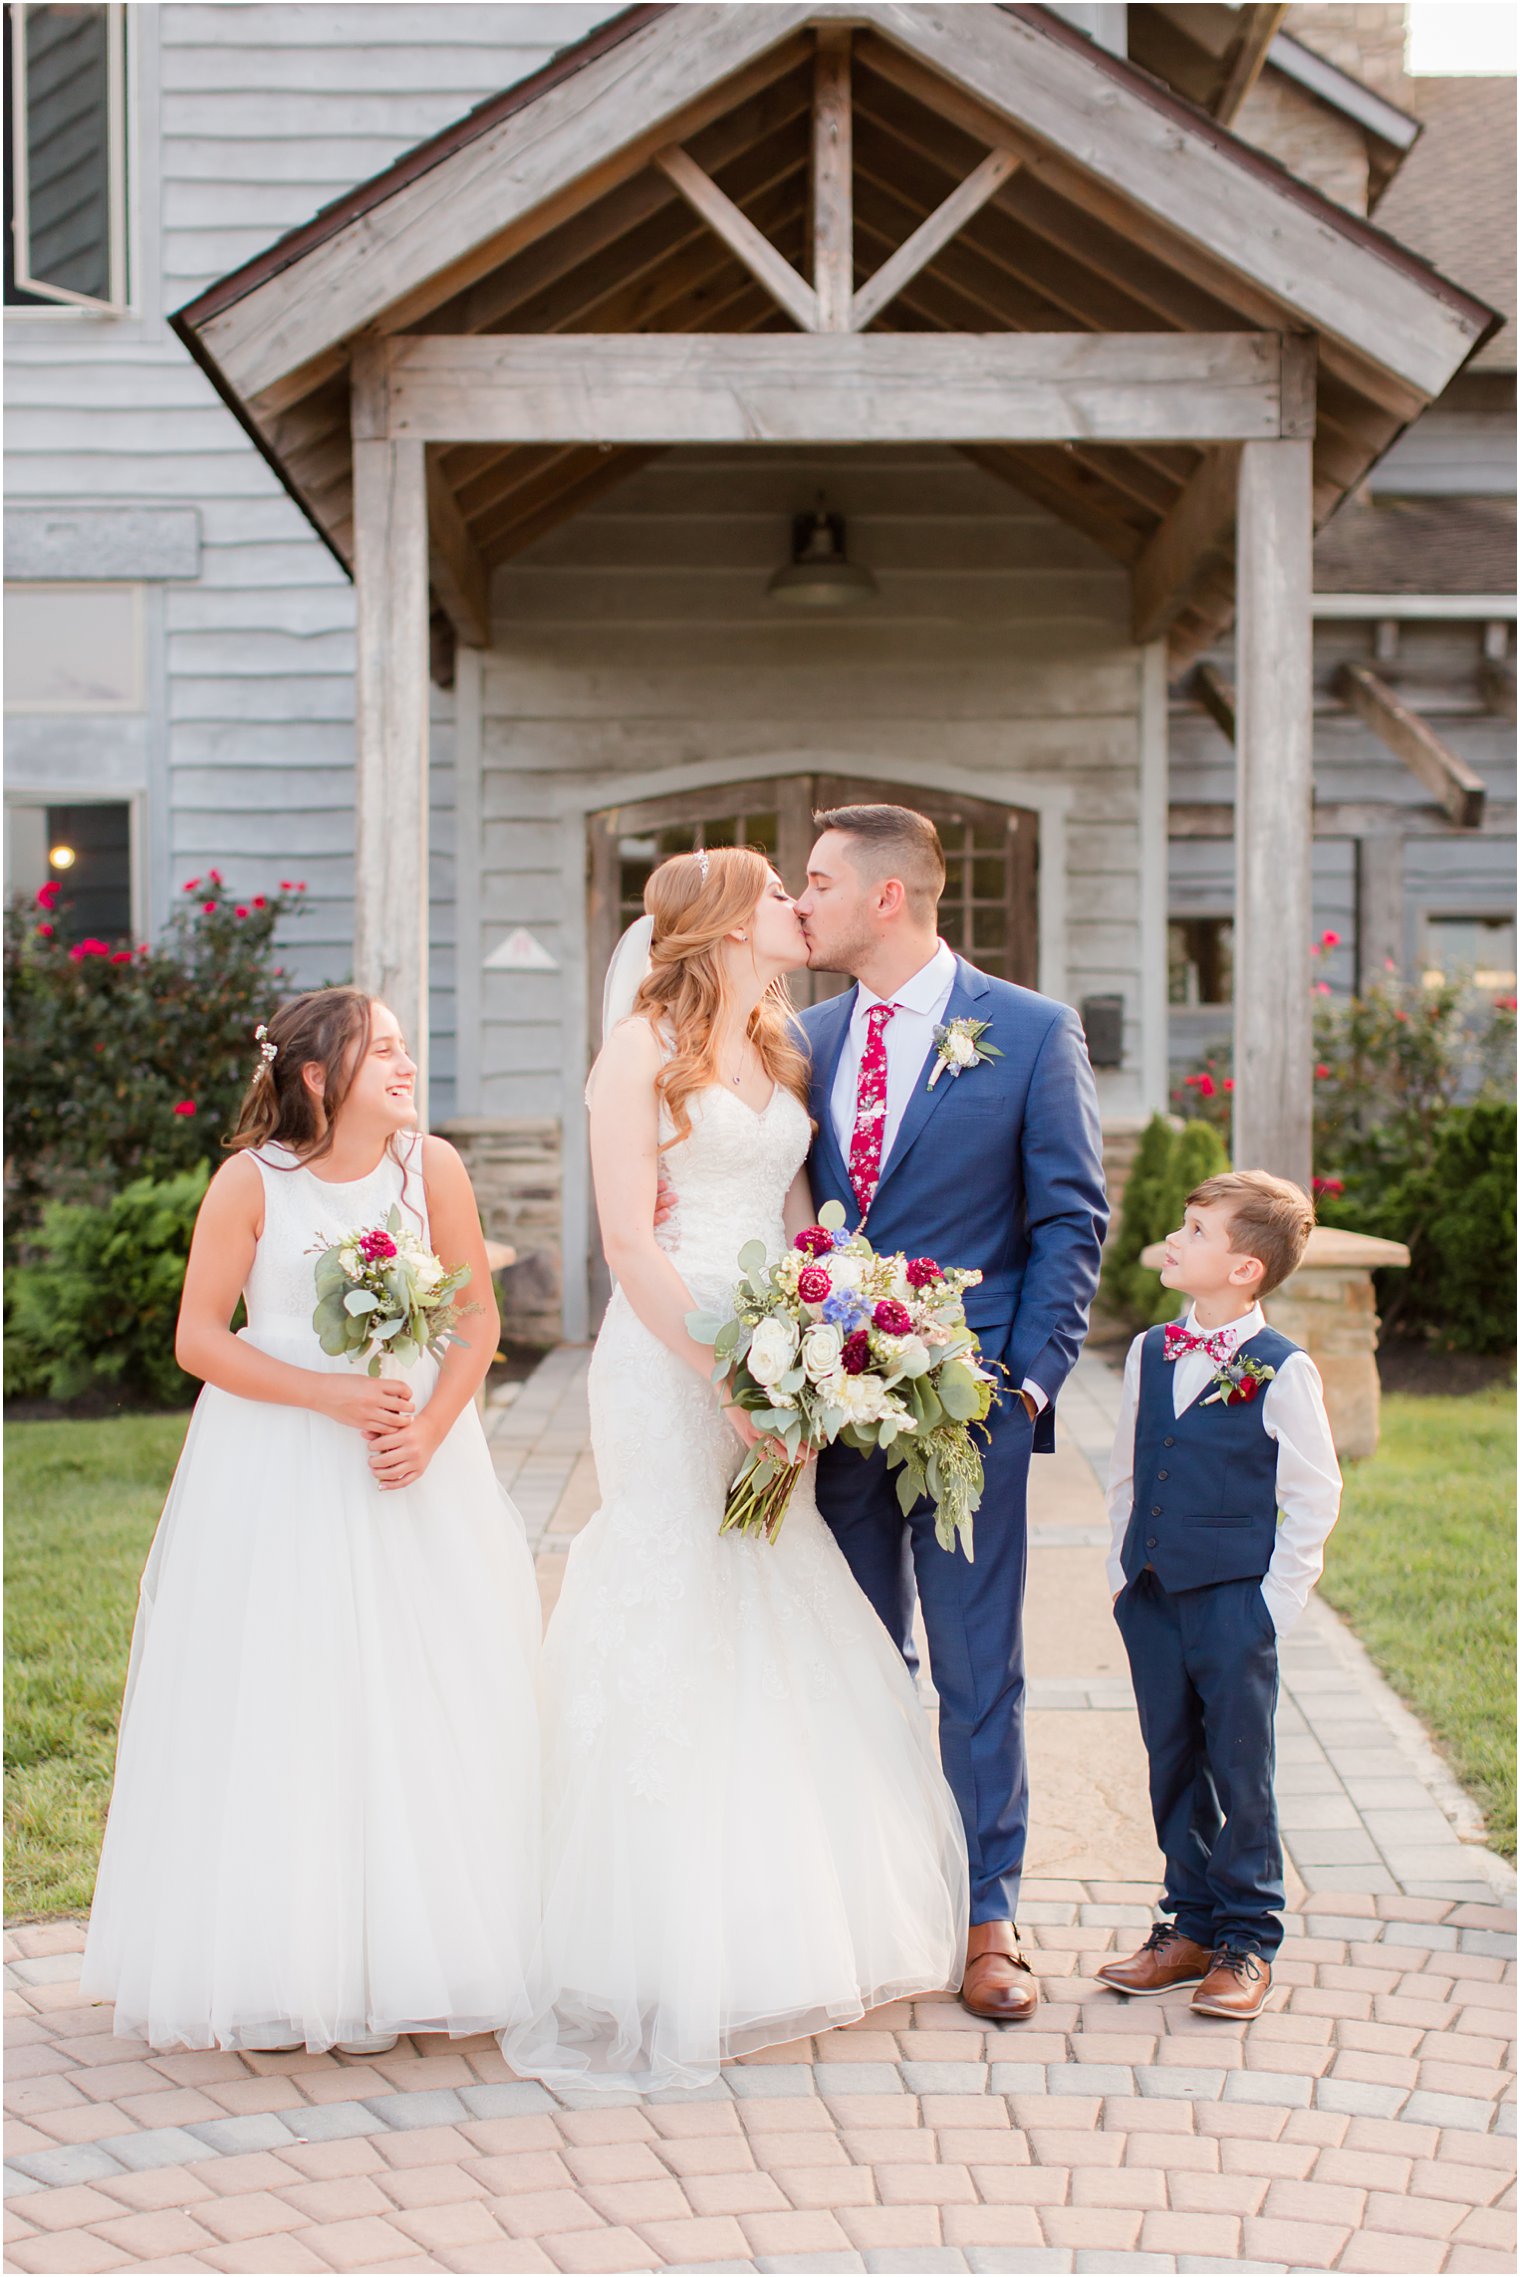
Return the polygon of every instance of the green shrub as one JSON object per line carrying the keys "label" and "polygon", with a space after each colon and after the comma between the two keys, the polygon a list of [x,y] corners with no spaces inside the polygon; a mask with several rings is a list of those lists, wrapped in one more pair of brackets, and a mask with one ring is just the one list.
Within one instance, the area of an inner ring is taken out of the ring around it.
{"label": "green shrub", "polygon": [[1207,1178],[1229,1168],[1229,1159],[1219,1130],[1205,1121],[1193,1120],[1178,1130],[1163,1116],[1155,1115],[1145,1130],[1125,1190],[1119,1226],[1104,1266],[1104,1288],[1111,1305],[1145,1325],[1176,1318],[1182,1305],[1176,1292],[1163,1287],[1156,1272],[1139,1264],[1142,1251],[1181,1225],[1186,1196]]}
{"label": "green shrub", "polygon": [[1378,1274],[1377,1295],[1386,1333],[1426,1336],[1450,1349],[1501,1353],[1515,1342],[1517,1114],[1514,1104],[1483,1100],[1470,1106],[1449,1108],[1429,1125],[1429,1156],[1423,1160],[1387,1147],[1374,1155],[1365,1148],[1338,1193],[1321,1193],[1319,1213],[1325,1222],[1409,1244],[1411,1267]]}
{"label": "green shrub", "polygon": [[43,1209],[37,1262],[14,1268],[7,1277],[6,1395],[39,1395],[66,1402],[93,1388],[111,1387],[124,1402],[162,1407],[187,1405],[198,1388],[174,1360],[175,1327],[193,1225],[208,1182],[207,1167],[200,1164],[167,1180],[138,1179],[102,1206],[55,1201]]}
{"label": "green shrub", "polygon": [[158,943],[132,949],[67,938],[68,905],[59,886],[47,885],[35,902],[12,901],[5,916],[5,1145],[10,1205],[8,1233],[25,1242],[49,1198],[103,1203],[118,1185],[137,1178],[166,1179],[197,1164],[212,1165],[257,1060],[253,1030],[278,1000],[284,972],[273,964],[275,925],[300,903],[299,885],[237,903],[214,872],[189,882]]}

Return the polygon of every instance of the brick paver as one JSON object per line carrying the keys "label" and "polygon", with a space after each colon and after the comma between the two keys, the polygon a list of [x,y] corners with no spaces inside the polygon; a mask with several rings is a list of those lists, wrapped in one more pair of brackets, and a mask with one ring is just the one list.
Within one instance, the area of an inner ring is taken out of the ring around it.
{"label": "brick paver", "polygon": [[[1514,1911],[1446,1775],[1331,1615],[1321,1609],[1285,1654],[1283,1799],[1295,1899],[1273,2007],[1251,2028],[1191,2016],[1186,1995],[1127,2005],[1094,1978],[1102,1957],[1135,1944],[1152,1915],[1152,1882],[1040,1873],[1027,1882],[1022,1923],[1046,1998],[1030,2029],[986,2029],[946,1998],[897,2003],[849,2027],[729,2066],[715,2095],[569,2107],[537,2086],[514,2082],[491,2039],[406,2041],[383,2058],[161,2053],[111,2036],[109,2011],[79,2001],[80,1923],[20,1925],[6,1934],[7,2269],[73,2274],[126,2269],[620,2273],[659,2268],[834,2272],[1203,2270],[1514,2271]],[[596,1504],[586,1442],[583,1354],[559,1352],[489,1420],[499,1466],[527,1519],[547,1602],[556,1595],[565,1549]],[[1053,1493],[1035,1467],[1034,1553],[1061,1556],[1062,1587],[1101,1588],[1102,1514],[1092,1465],[1105,1458],[1113,1375],[1088,1359],[1062,1408],[1075,1450]],[[1044,1679],[1043,1715],[1112,1718],[1125,1690],[1111,1670]],[[1356,1863],[1330,1854],[1349,1837],[1368,1846]]]}

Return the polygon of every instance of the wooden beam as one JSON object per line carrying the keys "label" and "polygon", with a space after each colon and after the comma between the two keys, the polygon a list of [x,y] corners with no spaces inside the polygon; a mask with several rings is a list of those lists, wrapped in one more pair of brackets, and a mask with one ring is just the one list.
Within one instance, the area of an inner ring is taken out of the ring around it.
{"label": "wooden beam", "polygon": [[780,0],[762,10],[698,4],[675,9],[640,28],[517,109],[206,320],[201,335],[229,380],[244,396],[258,391],[321,354],[333,341],[373,324],[392,331],[417,320],[510,256],[641,171],[658,148],[691,135],[796,66],[811,11],[804,0]]}
{"label": "wooden beam", "polygon": [[354,975],[357,984],[392,1007],[418,1063],[418,1117],[426,1128],[428,967],[429,675],[428,538],[424,451],[420,442],[387,437],[385,356],[379,344],[365,341],[355,354],[353,398],[354,573],[357,641],[356,698]]}
{"label": "wooden beam", "polygon": [[1198,665],[1192,677],[1191,692],[1232,744],[1235,740],[1238,707],[1235,687],[1214,665],[1204,661]]}
{"label": "wooden beam", "polygon": [[1279,425],[1279,341],[1272,335],[937,334],[398,337],[390,340],[389,432],[418,441],[636,443],[808,442],[1212,442],[1276,436]]}
{"label": "wooden beam", "polygon": [[1312,446],[1306,439],[1247,444],[1241,453],[1238,510],[1238,569],[1234,1026],[1234,1162],[1238,1168],[1261,1168],[1294,1180],[1308,1192],[1312,1166],[1312,1066],[1311,977],[1313,780],[1312,571]]}
{"label": "wooden beam", "polygon": [[1479,678],[1485,702],[1492,712],[1515,723],[1517,715],[1516,686],[1516,668],[1514,662],[1501,657],[1486,656],[1480,661]]}
{"label": "wooden beam", "polygon": [[1142,644],[1164,634],[1188,603],[1205,569],[1231,538],[1235,524],[1240,448],[1225,446],[1207,453],[1135,566],[1132,582],[1132,636]]}
{"label": "wooden beam", "polygon": [[654,164],[659,168],[799,328],[810,333],[820,330],[823,324],[819,296],[717,184],[677,145],[655,153]]}
{"label": "wooden beam", "polygon": [[1481,778],[1368,666],[1347,660],[1337,673],[1337,692],[1396,757],[1433,793],[1453,821],[1465,829],[1477,829],[1482,823],[1486,788]]}
{"label": "wooden beam", "polygon": [[863,331],[1009,179],[1020,163],[1018,155],[1005,147],[989,153],[975,171],[958,185],[882,266],[855,297],[850,326]]}
{"label": "wooden beam", "polygon": [[428,452],[426,477],[430,580],[435,596],[454,626],[458,639],[467,646],[485,648],[492,642],[488,575],[474,544],[454,492],[437,461],[437,452]]}
{"label": "wooden beam", "polygon": [[[1455,835],[1457,827],[1442,807],[1422,802],[1405,805],[1368,800],[1316,802],[1313,813],[1315,839],[1360,839],[1391,831],[1421,838]],[[1169,806],[1168,836],[1179,839],[1229,839],[1234,836],[1236,813],[1232,802],[1181,802]],[[1513,802],[1489,805],[1485,811],[1485,829],[1496,838],[1515,834],[1518,810]]]}
{"label": "wooden beam", "polygon": [[1209,108],[1226,127],[1233,122],[1265,65],[1271,42],[1288,12],[1287,5],[1247,5],[1236,9],[1236,36],[1230,48],[1224,84]]}
{"label": "wooden beam", "polygon": [[1438,393],[1471,350],[1484,322],[1476,306],[1436,292],[1405,267],[1374,256],[1321,207],[1302,202],[1294,184],[1277,186],[1222,147],[1210,122],[1188,123],[1181,106],[1156,102],[1104,78],[1101,133],[1094,132],[1094,72],[1088,57],[1023,14],[981,5],[928,10],[907,0],[884,0],[869,11],[872,28],[974,100],[1047,146],[1080,156],[1081,169],[1262,288],[1309,328],[1323,329],[1373,357],[1428,397]]}
{"label": "wooden beam", "polygon": [[852,198],[853,180],[850,33],[848,25],[824,25],[818,31],[814,83],[812,165],[813,279],[820,313],[818,328],[831,333],[850,330],[854,263]]}

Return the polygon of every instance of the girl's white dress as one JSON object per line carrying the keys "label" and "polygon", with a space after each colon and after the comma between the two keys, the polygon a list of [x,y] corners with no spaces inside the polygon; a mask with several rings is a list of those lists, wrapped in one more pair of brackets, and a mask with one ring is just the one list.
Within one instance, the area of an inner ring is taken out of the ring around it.
{"label": "girl's white dress", "polygon": [[[775,1543],[718,1532],[741,1447],[709,1387],[645,1328],[617,1290],[597,1342],[589,1377],[592,1436],[603,1505],[574,1543],[543,1653],[545,1904],[534,2017],[501,2041],[513,2068],[561,2086],[624,2091],[702,2086],[725,2058],[849,2021],[890,1998],[959,1983],[968,1911],[964,1831],[911,1677],[818,1512],[808,1468]],[[808,1114],[784,1089],[758,1115],[734,1094],[714,1087],[691,1101],[693,1132],[663,1156],[678,1207],[662,1238],[696,1306],[721,1309],[736,1283],[738,1249],[752,1237],[781,1252],[783,1201],[809,1146]]]}
{"label": "girl's white dress", "polygon": [[[538,1925],[538,1729],[533,1695],[541,1616],[521,1518],[498,1486],[476,1408],[465,1408],[416,1485],[383,1493],[372,1480],[363,1435],[307,1409],[249,1401],[208,1385],[200,1395],[141,1583],[110,1812],[82,1973],[86,1996],[115,2001],[116,2032],[189,2047],[313,2046],[382,2033],[497,2029],[524,2013],[525,1966]],[[263,1149],[264,1225],[246,1288],[248,1342],[305,1369],[343,1371],[355,1363],[325,1356],[312,1329],[314,1248],[381,1222],[396,1202],[430,1245],[419,1136],[413,1132],[363,1181],[323,1181],[279,1146]],[[424,1354],[408,1377],[420,1407],[437,1383],[437,1365]]]}

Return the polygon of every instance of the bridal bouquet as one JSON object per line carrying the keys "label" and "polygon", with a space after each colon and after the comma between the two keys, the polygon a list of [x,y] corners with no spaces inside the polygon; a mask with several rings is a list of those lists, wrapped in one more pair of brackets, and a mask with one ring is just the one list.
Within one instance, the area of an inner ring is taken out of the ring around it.
{"label": "bridal bouquet", "polygon": [[969,1562],[973,1554],[972,1516],[982,1497],[984,1469],[972,1434],[985,1421],[995,1390],[963,1311],[963,1292],[982,1278],[979,1272],[943,1268],[932,1259],[877,1254],[863,1234],[847,1235],[843,1205],[831,1201],[781,1258],[768,1265],[763,1244],[752,1240],[738,1255],[741,1277],[726,1316],[692,1312],[686,1321],[693,1338],[715,1349],[714,1382],[732,1377],[733,1398],[768,1436],[784,1444],[787,1460],[753,1447],[730,1491],[722,1527],[776,1539],[798,1476],[801,1451],[841,1441],[864,1454],[879,1446],[899,1475],[896,1492],[905,1515],[925,1492],[934,1500],[937,1539],[947,1551],[960,1539]]}
{"label": "bridal bouquet", "polygon": [[368,1360],[367,1373],[377,1377],[387,1355],[409,1367],[424,1349],[438,1358],[457,1338],[461,1309],[453,1299],[470,1277],[468,1265],[449,1273],[415,1233],[404,1227],[399,1207],[391,1208],[384,1225],[357,1232],[336,1243],[317,1245],[314,1277],[318,1301],[311,1322],[325,1354]]}

